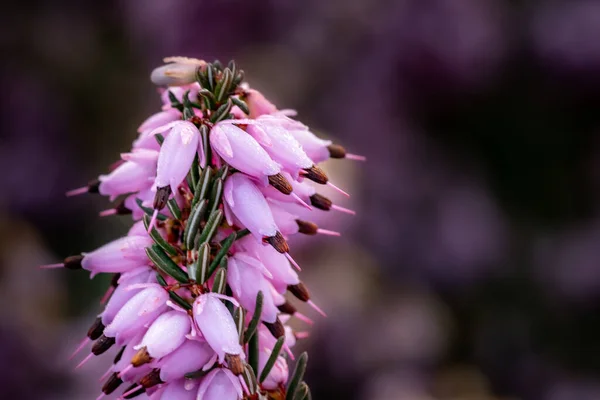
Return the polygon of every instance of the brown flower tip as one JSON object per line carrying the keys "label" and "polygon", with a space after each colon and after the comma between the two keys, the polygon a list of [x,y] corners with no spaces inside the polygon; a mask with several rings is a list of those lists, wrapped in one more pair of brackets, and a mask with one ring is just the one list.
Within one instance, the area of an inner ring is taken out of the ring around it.
{"label": "brown flower tip", "polygon": [[113,361],[113,365],[114,364],[118,363],[121,359],[123,354],[126,347],[127,346],[123,346],[118,352],[115,357]]}
{"label": "brown flower tip", "polygon": [[320,184],[325,184],[328,182],[328,178],[324,171],[320,168],[315,165],[314,165],[309,168],[304,168],[305,174],[304,172],[304,176],[308,179]]}
{"label": "brown flower tip", "polygon": [[81,255],[73,255],[75,256],[70,256],[64,259],[63,263],[65,268],[73,270],[81,269],[82,268],[82,264],[83,256]]}
{"label": "brown flower tip", "polygon": [[149,363],[152,359],[149,354],[147,350],[146,346],[145,346],[140,349],[137,352],[131,359],[131,363],[134,367],[138,367],[145,364]]}
{"label": "brown flower tip", "polygon": [[307,221],[296,219],[296,223],[297,223],[299,229],[298,232],[301,233],[309,235],[313,235],[317,234],[318,230],[318,226],[315,223]]}
{"label": "brown flower tip", "polygon": [[104,330],[105,326],[103,325],[102,320],[99,316],[91,326],[88,331],[87,335],[89,339],[94,340],[98,339],[102,334]]}
{"label": "brown flower tip", "polygon": [[326,211],[330,210],[332,206],[332,201],[327,198],[324,196],[317,193],[316,193],[309,197],[311,198],[310,199],[311,205],[312,205],[316,208]]}
{"label": "brown flower tip", "polygon": [[118,282],[121,276],[121,274],[119,273],[117,273],[112,276],[110,284],[111,286],[116,288],[118,286]]}
{"label": "brown flower tip", "polygon": [[96,179],[88,182],[87,189],[88,193],[92,193],[96,194],[99,193],[99,186],[101,182],[97,179]]}
{"label": "brown flower tip", "polygon": [[115,338],[107,337],[105,335],[101,335],[97,340],[92,347],[92,353],[97,356],[98,355],[102,354],[115,344]]}
{"label": "brown flower tip", "polygon": [[295,297],[304,302],[306,302],[310,300],[310,294],[306,286],[301,282],[295,285],[289,285],[287,288]]}
{"label": "brown flower tip", "polygon": [[293,192],[293,188],[284,176],[280,173],[274,175],[268,176],[269,184],[282,193],[288,195]]}
{"label": "brown flower tip", "polygon": [[102,387],[102,392],[108,395],[114,392],[123,382],[119,376],[117,372],[115,372],[109,377]]}
{"label": "brown flower tip", "polygon": [[[140,395],[141,394],[145,392],[145,388],[144,387],[140,387],[140,388],[130,393],[125,396],[122,397],[125,399],[130,399]],[[128,387],[125,391],[124,393],[130,392],[132,390],[139,386],[137,383],[134,383]]]}
{"label": "brown flower tip", "polygon": [[126,207],[125,204],[125,200],[121,200],[114,208],[114,211],[115,209],[117,215],[127,215],[132,214],[132,210]]}
{"label": "brown flower tip", "polygon": [[274,323],[268,323],[263,321],[264,326],[268,329],[273,336],[278,339],[280,337],[281,337],[285,335],[285,329],[278,317]]}
{"label": "brown flower tip", "polygon": [[166,205],[168,200],[171,193],[171,189],[170,186],[166,186],[158,188],[154,199],[153,208],[157,210],[162,210]]}
{"label": "brown flower tip", "polygon": [[334,144],[330,144],[332,145],[327,146],[331,158],[345,158],[346,156],[346,152],[345,148],[340,145]]}
{"label": "brown flower tip", "polygon": [[244,373],[244,364],[241,359],[242,358],[238,355],[230,354],[226,354],[225,358],[229,369],[231,370],[233,374],[238,375],[240,375]]}
{"label": "brown flower tip", "polygon": [[146,389],[150,388],[159,384],[165,383],[160,379],[160,369],[153,369],[152,371],[142,378],[141,378],[139,383]]}
{"label": "brown flower tip", "polygon": [[263,238],[263,241],[269,244],[274,248],[280,253],[285,253],[289,252],[289,247],[286,241],[283,236],[280,232],[277,232],[275,236]]}
{"label": "brown flower tip", "polygon": [[279,311],[283,312],[282,313],[291,315],[295,314],[297,310],[295,306],[294,306],[290,303],[286,301],[286,302],[281,305],[280,305],[277,307]]}

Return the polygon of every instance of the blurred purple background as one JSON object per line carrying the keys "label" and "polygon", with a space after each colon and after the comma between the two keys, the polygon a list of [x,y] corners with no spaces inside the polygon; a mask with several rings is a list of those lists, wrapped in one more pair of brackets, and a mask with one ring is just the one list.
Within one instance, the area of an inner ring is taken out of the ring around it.
{"label": "blurred purple background", "polygon": [[346,205],[359,211],[356,217],[328,214],[323,227],[344,230],[342,239],[324,238],[296,243],[294,255],[304,267],[304,277],[330,318],[319,320],[303,347],[310,349],[308,379],[315,399],[483,400],[487,399],[600,400],[600,37],[600,0],[534,1],[468,0],[252,0],[139,0],[91,2],[34,0],[8,5],[0,16],[1,74],[1,102],[0,289],[0,383],[2,398],[37,399],[86,399],[98,393],[97,378],[109,360],[95,360],[77,372],[66,358],[100,309],[98,301],[107,282],[102,276],[90,282],[84,272],[40,271],[35,266],[94,248],[127,230],[128,217],[99,219],[96,214],[109,204],[99,197],[64,198],[64,192],[102,173],[133,140],[138,124],[161,105],[148,75],[164,56],[178,55],[236,61],[247,73],[248,81],[283,108],[297,108],[300,120],[354,152],[368,156],[367,164],[333,160],[326,166],[338,184],[354,193]]}

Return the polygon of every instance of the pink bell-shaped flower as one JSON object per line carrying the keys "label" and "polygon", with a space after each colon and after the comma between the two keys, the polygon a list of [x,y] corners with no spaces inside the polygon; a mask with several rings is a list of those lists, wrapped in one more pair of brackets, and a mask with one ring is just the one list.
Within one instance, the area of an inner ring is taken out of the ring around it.
{"label": "pink bell-shaped flower", "polygon": [[151,186],[152,182],[151,180],[156,171],[156,158],[154,162],[142,163],[131,161],[126,161],[119,166],[108,175],[100,175],[99,193],[108,196],[113,200],[118,196],[127,193],[136,192],[142,190]]}
{"label": "pink bell-shaped flower", "polygon": [[279,165],[271,159],[269,155],[260,145],[256,140],[245,131],[237,126],[225,121],[217,124],[213,128],[210,135],[210,143],[213,150],[226,162],[234,168],[249,175],[261,180],[265,184],[267,181],[267,177],[278,174],[281,169]]}
{"label": "pink bell-shaped flower", "polygon": [[192,372],[200,369],[206,366],[215,354],[211,347],[204,340],[186,340],[182,345],[159,361],[156,367],[160,368],[160,379],[164,382],[170,382],[184,377],[186,373]]}
{"label": "pink bell-shaped flower", "polygon": [[171,311],[162,314],[152,323],[141,341],[135,348],[137,350],[144,348],[149,356],[154,359],[159,359],[167,355],[172,352],[184,343],[186,339],[186,335],[190,333],[191,327],[191,319],[187,314],[179,311]]}
{"label": "pink bell-shaped flower", "polygon": [[218,356],[220,362],[224,362],[226,355],[238,355],[244,358],[243,350],[239,342],[239,338],[236,326],[232,316],[229,311],[219,298],[224,297],[214,293],[206,293],[197,297],[193,306],[193,316],[196,326],[206,341]]}
{"label": "pink bell-shaped flower", "polygon": [[200,133],[194,124],[186,121],[176,121],[160,129],[170,129],[170,133],[165,139],[161,147],[158,159],[156,178],[154,186],[158,188],[170,186],[173,193],[176,192],[178,186],[185,178],[191,166],[197,151],[198,147]]}
{"label": "pink bell-shaped flower", "polygon": [[259,240],[266,237],[274,237],[277,233],[277,227],[268,204],[262,193],[252,181],[247,176],[237,173],[232,175],[226,180],[224,190],[224,197],[229,209],[242,224]]}
{"label": "pink bell-shaped flower", "polygon": [[229,369],[217,368],[212,371],[202,379],[197,394],[197,400],[237,400],[242,399],[243,395],[242,388],[239,380],[233,374]]}
{"label": "pink bell-shaped flower", "polygon": [[277,108],[270,102],[266,99],[262,93],[257,90],[251,89],[246,89],[244,99],[245,100],[249,110],[249,117],[254,119],[262,115],[271,114],[277,112]]}
{"label": "pink bell-shaped flower", "polygon": [[197,394],[196,390],[190,389],[192,390],[186,390],[186,383],[184,379],[181,379],[170,383],[166,385],[162,388],[149,396],[149,400],[194,400],[197,398]]}
{"label": "pink bell-shaped flower", "polygon": [[250,314],[254,313],[257,295],[260,290],[263,294],[263,302],[261,318],[264,322],[273,323],[276,321],[278,311],[272,296],[271,285],[260,269],[265,267],[260,265],[260,261],[252,258],[243,253],[237,253],[228,260],[227,281],[231,288],[235,296],[243,307],[247,309]]}
{"label": "pink bell-shaped flower", "polygon": [[128,271],[141,266],[148,265],[149,261],[145,252],[145,248],[153,245],[153,240],[147,236],[126,236],[109,243],[89,253],[85,253],[82,262],[82,267],[94,274],[99,273],[120,273]]}
{"label": "pink bell-shaped flower", "polygon": [[[288,380],[289,370],[286,360],[282,356],[278,356],[273,366],[266,379],[262,383],[262,387],[268,390],[273,390],[277,388]],[[270,349],[264,347],[259,350],[259,373],[261,373],[271,354]]]}
{"label": "pink bell-shaped flower", "polygon": [[112,294],[106,305],[104,310],[101,315],[102,323],[106,326],[112,322],[115,316],[126,303],[137,293],[143,289],[139,288],[134,288],[130,289],[129,286],[132,285],[154,282],[154,272],[149,268],[146,270],[129,277],[127,276],[122,276],[118,282],[118,285]]}
{"label": "pink bell-shaped flower", "polygon": [[157,284],[149,284],[144,289],[132,297],[118,312],[111,323],[104,329],[104,336],[115,338],[117,345],[121,345],[127,342],[144,328],[145,325],[152,322],[167,309],[166,303],[169,298],[167,291]]}

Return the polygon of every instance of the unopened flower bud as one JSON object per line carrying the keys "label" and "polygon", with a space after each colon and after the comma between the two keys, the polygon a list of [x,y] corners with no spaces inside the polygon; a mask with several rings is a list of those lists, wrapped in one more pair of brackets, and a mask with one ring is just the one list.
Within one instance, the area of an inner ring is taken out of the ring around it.
{"label": "unopened flower bud", "polygon": [[157,68],[152,71],[150,78],[155,85],[162,86],[183,86],[195,82],[197,69],[201,66],[197,65],[180,63],[170,63]]}

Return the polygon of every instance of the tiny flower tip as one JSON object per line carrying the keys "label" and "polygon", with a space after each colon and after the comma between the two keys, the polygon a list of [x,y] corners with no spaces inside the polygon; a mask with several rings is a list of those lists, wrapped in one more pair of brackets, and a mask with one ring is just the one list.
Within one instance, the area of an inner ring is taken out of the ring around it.
{"label": "tiny flower tip", "polygon": [[68,191],[66,192],[66,196],[69,197],[70,197],[83,194],[88,192],[89,190],[90,189],[86,186],[84,187],[82,187]]}
{"label": "tiny flower tip", "polygon": [[120,378],[122,377],[134,367],[132,364],[128,364],[127,366],[120,371],[119,370],[118,377]]}
{"label": "tiny flower tip", "polygon": [[102,211],[99,214],[100,217],[104,217],[118,214],[116,209],[107,209]]}
{"label": "tiny flower tip", "polygon": [[128,391],[123,393],[118,399],[124,399],[128,396],[132,394],[137,391],[143,387],[142,385],[138,385],[132,388],[132,389]]}
{"label": "tiny flower tip", "polygon": [[353,154],[348,154],[348,152],[345,156],[346,159],[354,160],[359,161],[363,161],[363,162],[367,160],[368,159],[364,156]]}
{"label": "tiny flower tip", "polygon": [[78,346],[74,351],[69,357],[68,359],[70,360],[74,358],[89,342],[91,340],[87,337],[84,338],[84,339]]}
{"label": "tiny flower tip", "polygon": [[285,256],[295,268],[299,271],[301,271],[301,269],[299,265],[297,263],[291,256],[289,253],[284,253]]}
{"label": "tiny flower tip", "polygon": [[329,236],[334,236],[338,237],[341,236],[341,233],[339,232],[323,229],[319,228],[318,230],[317,228],[317,233]]}
{"label": "tiny flower tip", "polygon": [[311,319],[304,315],[298,312],[296,312],[292,315],[295,317],[301,321],[302,321],[310,325],[312,325],[315,323]]}
{"label": "tiny flower tip", "polygon": [[103,391],[96,399],[97,400],[101,400],[104,396],[105,398],[105,394]]}
{"label": "tiny flower tip", "polygon": [[302,332],[295,332],[294,335],[297,339],[305,339],[309,337],[310,336],[309,332],[304,331]]}
{"label": "tiny flower tip", "polygon": [[148,226],[147,233],[151,234],[150,233],[154,227],[156,222],[159,210],[157,209],[155,209],[152,216],[151,220]]}
{"label": "tiny flower tip", "polygon": [[100,377],[98,381],[101,382],[112,372],[112,364],[111,367],[109,367],[105,373]]}
{"label": "tiny flower tip", "polygon": [[351,215],[355,215],[357,213],[353,210],[352,210],[339,206],[335,205],[331,205],[331,209],[341,212]]}
{"label": "tiny flower tip", "polygon": [[308,300],[307,303],[310,306],[316,311],[324,317],[327,317],[326,313],[311,300]]}
{"label": "tiny flower tip", "polygon": [[312,207],[309,205],[303,200],[295,193],[292,192],[290,195],[301,205],[309,210],[312,210]]}
{"label": "tiny flower tip", "polygon": [[79,369],[81,367],[91,359],[94,355],[95,354],[91,353],[83,359],[75,368],[75,369]]}
{"label": "tiny flower tip", "polygon": [[114,286],[110,286],[105,293],[101,299],[100,302],[101,305],[104,305],[108,300],[111,296],[115,289],[115,287]]}
{"label": "tiny flower tip", "polygon": [[284,350],[292,361],[296,360],[295,359],[295,358],[292,351],[291,350],[288,345],[284,344],[283,349],[284,347]]}
{"label": "tiny flower tip", "polygon": [[64,267],[64,264],[62,263],[57,263],[56,264],[52,264],[42,265],[38,267],[41,269],[55,269]]}
{"label": "tiny flower tip", "polygon": [[346,192],[332,183],[328,181],[326,184],[328,186],[329,186],[340,193],[346,196],[346,197],[350,197],[350,195]]}

